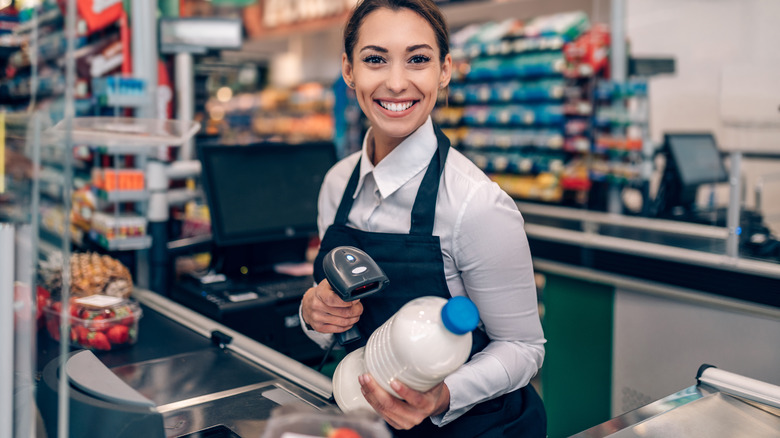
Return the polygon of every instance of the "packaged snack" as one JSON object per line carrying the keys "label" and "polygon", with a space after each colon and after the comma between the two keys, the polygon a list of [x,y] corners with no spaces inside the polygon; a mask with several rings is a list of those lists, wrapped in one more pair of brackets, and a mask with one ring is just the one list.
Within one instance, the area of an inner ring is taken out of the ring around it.
{"label": "packaged snack", "polygon": [[[138,323],[142,315],[142,310],[136,301],[113,296],[101,295],[93,295],[88,297],[72,298],[70,308],[70,341],[72,345],[88,349],[107,351],[135,344],[138,336]],[[54,340],[60,341],[60,314],[62,305],[61,301],[52,301],[44,309],[47,331]]]}

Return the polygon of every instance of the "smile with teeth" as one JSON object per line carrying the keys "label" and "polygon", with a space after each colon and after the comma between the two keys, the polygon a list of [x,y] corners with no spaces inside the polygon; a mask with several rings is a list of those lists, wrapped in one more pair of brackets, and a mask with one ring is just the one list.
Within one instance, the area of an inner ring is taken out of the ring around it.
{"label": "smile with teeth", "polygon": [[414,105],[415,101],[399,102],[394,102],[378,101],[379,105],[387,110],[395,112],[399,112],[404,111],[408,109]]}

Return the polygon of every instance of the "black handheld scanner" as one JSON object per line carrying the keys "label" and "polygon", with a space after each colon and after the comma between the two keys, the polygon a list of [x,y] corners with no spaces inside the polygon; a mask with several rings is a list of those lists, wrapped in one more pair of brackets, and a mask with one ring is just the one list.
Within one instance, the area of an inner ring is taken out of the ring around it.
{"label": "black handheld scanner", "polygon": [[[366,297],[382,290],[389,284],[389,280],[383,271],[370,256],[358,248],[347,246],[339,246],[327,253],[323,260],[323,269],[326,277],[333,290],[345,301],[352,301]],[[349,331],[337,334],[337,339],[341,346],[362,338],[356,326],[352,327]]]}

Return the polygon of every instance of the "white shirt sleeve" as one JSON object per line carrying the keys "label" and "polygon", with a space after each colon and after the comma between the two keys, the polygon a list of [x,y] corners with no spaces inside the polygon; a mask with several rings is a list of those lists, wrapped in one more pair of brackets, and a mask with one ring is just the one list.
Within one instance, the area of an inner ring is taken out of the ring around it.
{"label": "white shirt sleeve", "polygon": [[494,183],[484,183],[471,193],[460,212],[453,235],[453,253],[467,296],[478,306],[481,321],[490,340],[490,344],[444,380],[450,391],[450,406],[447,412],[431,418],[434,423],[441,426],[454,420],[479,403],[502,395],[527,385],[542,365],[545,341],[538,313],[537,298],[531,256],[522,217],[513,200]]}

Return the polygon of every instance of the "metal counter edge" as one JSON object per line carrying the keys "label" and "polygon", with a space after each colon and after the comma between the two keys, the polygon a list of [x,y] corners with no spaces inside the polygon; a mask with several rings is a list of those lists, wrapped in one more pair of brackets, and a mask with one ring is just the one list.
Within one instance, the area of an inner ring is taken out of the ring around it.
{"label": "metal counter edge", "polygon": [[227,349],[239,354],[281,376],[326,399],[330,399],[332,392],[332,380],[309,367],[250,338],[152,291],[136,288],[133,292],[133,297],[143,304],[207,338],[211,337],[212,332],[218,331],[228,335],[233,338]]}

